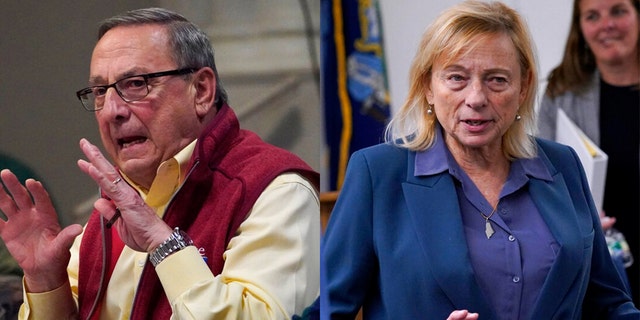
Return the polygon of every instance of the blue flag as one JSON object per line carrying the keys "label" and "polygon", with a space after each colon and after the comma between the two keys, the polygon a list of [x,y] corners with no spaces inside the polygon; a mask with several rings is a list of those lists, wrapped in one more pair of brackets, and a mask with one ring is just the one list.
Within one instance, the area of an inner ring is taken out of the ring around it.
{"label": "blue flag", "polygon": [[381,20],[376,0],[321,0],[321,58],[322,102],[324,110],[325,135],[328,151],[329,185],[330,190],[337,190],[341,188],[348,160],[352,152],[365,147],[380,143],[384,140],[384,130],[390,115],[389,96],[387,86],[383,49]]}

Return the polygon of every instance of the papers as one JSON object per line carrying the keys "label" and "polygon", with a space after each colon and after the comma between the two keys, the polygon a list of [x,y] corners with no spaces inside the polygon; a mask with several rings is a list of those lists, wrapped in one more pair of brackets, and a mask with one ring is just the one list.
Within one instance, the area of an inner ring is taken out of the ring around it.
{"label": "papers", "polygon": [[563,144],[571,146],[576,152],[579,157],[584,168],[594,201],[597,209],[602,213],[602,203],[603,199],[608,157],[595,143],[588,138],[566,114],[563,110],[558,108],[556,132],[556,141]]}

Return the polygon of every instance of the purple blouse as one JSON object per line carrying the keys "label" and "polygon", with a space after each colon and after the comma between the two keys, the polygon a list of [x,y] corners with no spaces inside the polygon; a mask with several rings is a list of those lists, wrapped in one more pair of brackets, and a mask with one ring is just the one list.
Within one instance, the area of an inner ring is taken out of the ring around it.
{"label": "purple blouse", "polygon": [[472,266],[475,273],[476,280],[500,319],[529,319],[542,286],[559,250],[559,246],[538,211],[528,191],[529,176],[551,181],[550,173],[539,158],[529,159],[519,159],[512,161],[509,174],[501,192],[496,212],[492,215],[489,221],[495,233],[488,239],[485,233],[485,220],[482,215],[489,216],[493,209],[464,171],[459,166],[445,145],[439,131],[435,145],[426,151],[417,153],[414,172],[416,176],[431,175],[447,171],[454,177],[458,199]]}

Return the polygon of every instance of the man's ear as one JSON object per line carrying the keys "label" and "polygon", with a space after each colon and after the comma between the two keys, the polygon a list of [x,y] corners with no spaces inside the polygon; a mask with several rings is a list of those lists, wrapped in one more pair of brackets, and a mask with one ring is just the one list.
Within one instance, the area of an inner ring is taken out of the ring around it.
{"label": "man's ear", "polygon": [[193,78],[193,83],[195,91],[195,95],[194,102],[197,115],[202,118],[209,114],[212,108],[215,108],[214,104],[216,93],[216,79],[213,70],[208,67],[203,67],[194,73]]}

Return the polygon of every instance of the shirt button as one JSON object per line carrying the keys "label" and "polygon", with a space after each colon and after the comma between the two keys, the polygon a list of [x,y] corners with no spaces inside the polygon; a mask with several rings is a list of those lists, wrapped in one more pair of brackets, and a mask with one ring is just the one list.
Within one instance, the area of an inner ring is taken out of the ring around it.
{"label": "shirt button", "polygon": [[516,276],[515,275],[512,279],[513,282],[516,283],[520,282],[520,277]]}
{"label": "shirt button", "polygon": [[140,267],[144,267],[146,262],[146,260],[139,260],[138,262],[138,266]]}
{"label": "shirt button", "polygon": [[504,208],[503,208],[499,210],[500,214],[504,215],[508,214],[508,210]]}
{"label": "shirt button", "polygon": [[515,241],[516,238],[512,235],[509,235],[508,240],[512,242]]}

